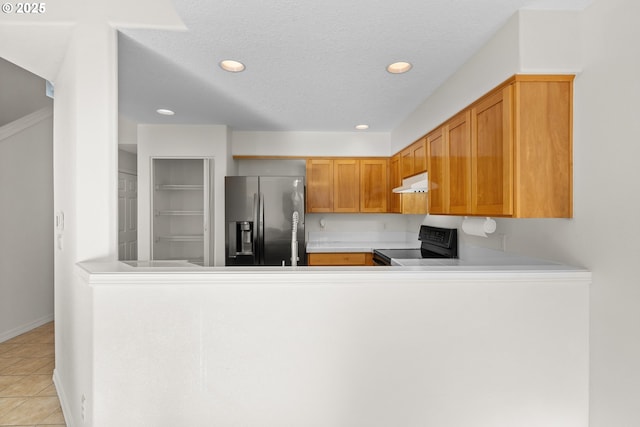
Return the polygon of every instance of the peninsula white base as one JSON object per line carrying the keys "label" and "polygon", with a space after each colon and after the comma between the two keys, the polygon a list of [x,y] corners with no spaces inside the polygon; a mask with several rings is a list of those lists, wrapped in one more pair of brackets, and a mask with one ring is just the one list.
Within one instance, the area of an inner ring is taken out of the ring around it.
{"label": "peninsula white base", "polygon": [[588,416],[588,272],[571,269],[511,271],[429,271],[392,267],[364,268],[292,268],[137,270],[90,263],[82,265],[82,278],[91,289],[93,304],[93,392],[86,395],[92,409],[85,420],[87,426],[108,427],[125,424],[138,426],[373,427],[407,426],[512,427],[587,427]]}

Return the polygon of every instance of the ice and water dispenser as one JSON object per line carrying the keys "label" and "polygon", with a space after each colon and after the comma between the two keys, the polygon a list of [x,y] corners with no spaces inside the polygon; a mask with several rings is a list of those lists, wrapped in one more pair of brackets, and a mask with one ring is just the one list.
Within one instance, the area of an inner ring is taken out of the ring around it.
{"label": "ice and water dispenser", "polygon": [[252,262],[245,258],[253,259],[255,246],[254,243],[254,223],[251,221],[234,221],[229,223],[229,258],[236,258],[239,262],[243,257],[247,262]]}

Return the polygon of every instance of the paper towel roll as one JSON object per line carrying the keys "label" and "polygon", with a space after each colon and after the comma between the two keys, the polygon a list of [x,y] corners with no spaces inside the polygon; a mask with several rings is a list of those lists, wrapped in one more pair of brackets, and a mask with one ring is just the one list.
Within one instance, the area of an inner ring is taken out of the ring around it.
{"label": "paper towel roll", "polygon": [[462,223],[462,228],[463,232],[469,235],[484,237],[488,237],[486,235],[495,232],[496,228],[496,223],[494,219],[488,218],[465,218]]}

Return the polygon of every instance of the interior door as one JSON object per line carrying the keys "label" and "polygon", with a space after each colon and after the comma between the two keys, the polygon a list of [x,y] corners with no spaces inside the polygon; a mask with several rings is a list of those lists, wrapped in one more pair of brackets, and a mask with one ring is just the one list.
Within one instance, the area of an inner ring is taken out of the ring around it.
{"label": "interior door", "polygon": [[119,172],[118,177],[118,244],[119,260],[137,260],[137,176],[129,173]]}

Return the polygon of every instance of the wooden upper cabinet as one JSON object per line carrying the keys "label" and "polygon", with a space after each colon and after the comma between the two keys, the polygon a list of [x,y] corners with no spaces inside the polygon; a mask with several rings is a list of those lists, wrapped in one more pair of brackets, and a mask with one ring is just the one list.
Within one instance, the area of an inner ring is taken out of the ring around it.
{"label": "wooden upper cabinet", "polygon": [[509,85],[486,97],[471,108],[472,140],[472,214],[492,216],[509,216],[513,214],[513,137],[511,124],[512,98],[513,87]]}
{"label": "wooden upper cabinet", "polygon": [[401,185],[402,181],[400,166],[401,162],[401,157],[400,152],[389,159],[389,187],[388,192],[389,196],[388,207],[389,207],[388,211],[392,213],[401,213],[401,195],[397,193],[393,193],[391,190]]}
{"label": "wooden upper cabinet", "polygon": [[388,172],[389,164],[387,159],[364,159],[360,161],[360,212],[373,213],[382,213],[387,212],[388,186]]}
{"label": "wooden upper cabinet", "polygon": [[444,126],[427,135],[426,140],[428,156],[429,184],[428,194],[429,206],[429,213],[438,214],[444,214],[448,213],[448,173],[447,169],[448,153],[445,135]]}
{"label": "wooden upper cabinet", "polygon": [[388,212],[389,194],[389,160],[385,158],[338,158],[332,159],[312,158],[307,160],[307,212],[312,213],[337,212],[342,213],[370,212],[375,213]]}
{"label": "wooden upper cabinet", "polygon": [[312,213],[316,213],[333,212],[333,193],[334,181],[333,160],[321,159],[308,159],[306,163],[306,183],[307,187],[306,198],[307,212]]}
{"label": "wooden upper cabinet", "polygon": [[333,197],[334,204],[333,208],[333,212],[360,212],[360,161],[353,159],[345,159],[343,160],[334,160],[333,171],[334,175],[333,182],[333,188],[334,192]]}
{"label": "wooden upper cabinet", "polygon": [[572,133],[572,122],[573,76],[519,76],[513,86],[514,105],[513,112],[513,120],[515,132],[514,173],[514,217],[572,217],[572,180],[573,176]]}
{"label": "wooden upper cabinet", "polygon": [[[514,217],[519,218],[572,218],[572,123],[573,75],[515,75],[426,136],[426,152],[429,177],[429,213],[440,214]],[[420,152],[418,140],[400,152],[402,159],[403,177],[418,173]]]}
{"label": "wooden upper cabinet", "polygon": [[[525,218],[570,218],[572,214],[572,125],[573,75],[515,75],[420,140],[416,141],[389,159],[309,159],[307,163],[307,212],[375,212],[426,213],[428,204],[428,213]],[[428,170],[429,193],[393,194],[391,189],[401,185],[402,179]]]}
{"label": "wooden upper cabinet", "polygon": [[[402,184],[402,179],[427,171],[428,164],[427,159],[427,138],[423,137],[392,157],[390,161],[391,184],[389,191],[389,212],[398,213],[427,214],[427,207],[428,193],[410,193],[398,194],[390,192],[392,189]],[[397,163],[397,169],[394,165]]]}
{"label": "wooden upper cabinet", "polygon": [[466,215],[471,213],[471,165],[472,161],[470,112],[467,110],[457,115],[441,127],[429,134],[426,139],[429,166],[429,213],[438,214],[459,214]]}
{"label": "wooden upper cabinet", "polygon": [[405,193],[401,195],[401,213],[406,214],[421,214],[425,215],[429,213],[428,208],[428,193],[423,192],[419,193]]}
{"label": "wooden upper cabinet", "polygon": [[448,149],[448,212],[451,214],[467,214],[471,212],[472,190],[471,191],[472,181],[471,175],[472,167],[471,132],[471,126],[470,111],[466,110],[451,119],[445,126],[445,133]]}
{"label": "wooden upper cabinet", "polygon": [[400,152],[401,160],[400,166],[401,174],[401,178],[405,178],[414,175],[413,168],[413,151],[411,145]]}
{"label": "wooden upper cabinet", "polygon": [[421,138],[420,140],[416,141],[412,144],[404,149],[399,153],[401,157],[401,177],[405,178],[427,171],[427,155],[426,138]]}
{"label": "wooden upper cabinet", "polygon": [[426,143],[426,138],[423,138],[413,143],[410,147],[412,152],[413,162],[413,168],[412,173],[413,175],[427,171],[427,166]]}

